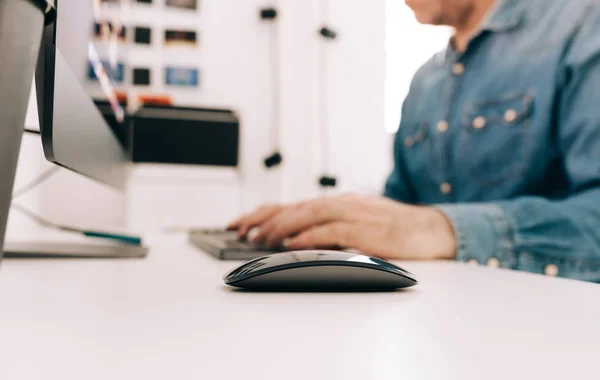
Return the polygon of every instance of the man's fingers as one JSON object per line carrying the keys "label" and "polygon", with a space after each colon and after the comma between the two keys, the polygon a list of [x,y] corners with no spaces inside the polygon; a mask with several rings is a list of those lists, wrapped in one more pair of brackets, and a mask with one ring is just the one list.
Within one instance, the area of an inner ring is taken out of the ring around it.
{"label": "man's fingers", "polygon": [[345,248],[351,248],[353,244],[354,229],[352,224],[343,222],[336,222],[314,227],[300,234],[288,242],[288,248],[293,250],[317,248],[324,248],[337,246]]}
{"label": "man's fingers", "polygon": [[227,225],[226,229],[230,231],[237,230],[241,223],[242,219],[243,218],[239,218],[231,222]]}
{"label": "man's fingers", "polygon": [[240,237],[245,237],[251,229],[264,223],[273,217],[282,210],[285,206],[275,205],[268,205],[261,207],[254,212],[243,217],[229,224],[228,229],[233,230],[237,230]]}
{"label": "man's fingers", "polygon": [[281,243],[272,239],[273,232],[279,229],[277,228],[282,225],[288,225],[294,222],[289,221],[299,221],[300,218],[305,219],[302,215],[304,213],[303,208],[305,207],[297,206],[286,209],[281,212],[266,223],[262,225],[257,234],[252,241],[258,244],[265,243],[269,245],[278,245]]}
{"label": "man's fingers", "polygon": [[255,238],[255,242],[260,243],[264,242],[271,246],[276,246],[281,245],[284,239],[302,232],[314,226],[329,222],[333,220],[333,215],[325,208],[310,204],[303,205],[288,209],[280,213],[260,228],[260,232]]}

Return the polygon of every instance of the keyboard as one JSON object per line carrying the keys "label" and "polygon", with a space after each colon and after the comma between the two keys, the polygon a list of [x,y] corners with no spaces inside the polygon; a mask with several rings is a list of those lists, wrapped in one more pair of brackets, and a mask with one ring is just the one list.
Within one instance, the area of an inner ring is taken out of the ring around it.
{"label": "keyboard", "polygon": [[222,260],[247,260],[265,256],[270,254],[284,252],[287,250],[283,247],[269,247],[265,245],[257,245],[248,241],[238,239],[236,231],[229,231],[221,229],[205,229],[191,231],[188,238],[189,242],[201,250],[206,252]]}

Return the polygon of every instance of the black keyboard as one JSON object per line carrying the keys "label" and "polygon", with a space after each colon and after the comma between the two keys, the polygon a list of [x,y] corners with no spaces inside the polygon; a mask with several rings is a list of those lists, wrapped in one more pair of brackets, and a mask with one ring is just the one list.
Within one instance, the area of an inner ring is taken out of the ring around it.
{"label": "black keyboard", "polygon": [[237,231],[217,230],[205,230],[204,233],[208,236],[218,239],[224,242],[227,248],[232,249],[249,250],[253,249],[268,250],[279,250],[284,249],[283,247],[275,248],[262,244],[255,244],[247,240],[240,240],[237,235]]}
{"label": "black keyboard", "polygon": [[212,254],[221,259],[250,259],[267,255],[286,251],[285,247],[269,247],[265,245],[258,245],[248,241],[238,239],[236,231],[228,231],[220,229],[208,229],[204,230],[191,231],[189,238],[190,242],[202,250]]}

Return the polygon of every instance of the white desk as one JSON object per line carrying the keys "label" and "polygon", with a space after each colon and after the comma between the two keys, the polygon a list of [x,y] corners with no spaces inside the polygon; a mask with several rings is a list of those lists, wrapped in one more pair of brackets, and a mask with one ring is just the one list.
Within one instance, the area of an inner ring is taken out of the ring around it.
{"label": "white desk", "polygon": [[282,380],[345,379],[454,379],[459,380],[600,378],[598,358],[600,351],[600,286],[452,263],[404,263],[405,267],[419,276],[422,283],[411,291],[391,293],[349,294],[261,294],[232,291],[222,283],[221,274],[238,263],[217,261],[185,244],[183,237],[156,240],[147,260],[55,260],[5,260],[0,275],[0,377],[9,380],[203,379],[270,379]]}

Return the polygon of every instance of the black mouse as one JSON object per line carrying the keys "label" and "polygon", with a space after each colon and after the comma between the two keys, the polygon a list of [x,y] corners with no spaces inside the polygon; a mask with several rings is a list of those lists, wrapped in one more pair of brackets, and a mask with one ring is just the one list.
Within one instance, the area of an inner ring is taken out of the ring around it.
{"label": "black mouse", "polygon": [[223,279],[227,285],[251,290],[272,291],[373,291],[391,290],[410,287],[418,284],[417,278],[411,273],[388,262],[372,257],[341,251],[302,251],[279,253],[251,260],[243,264],[225,275]]}

